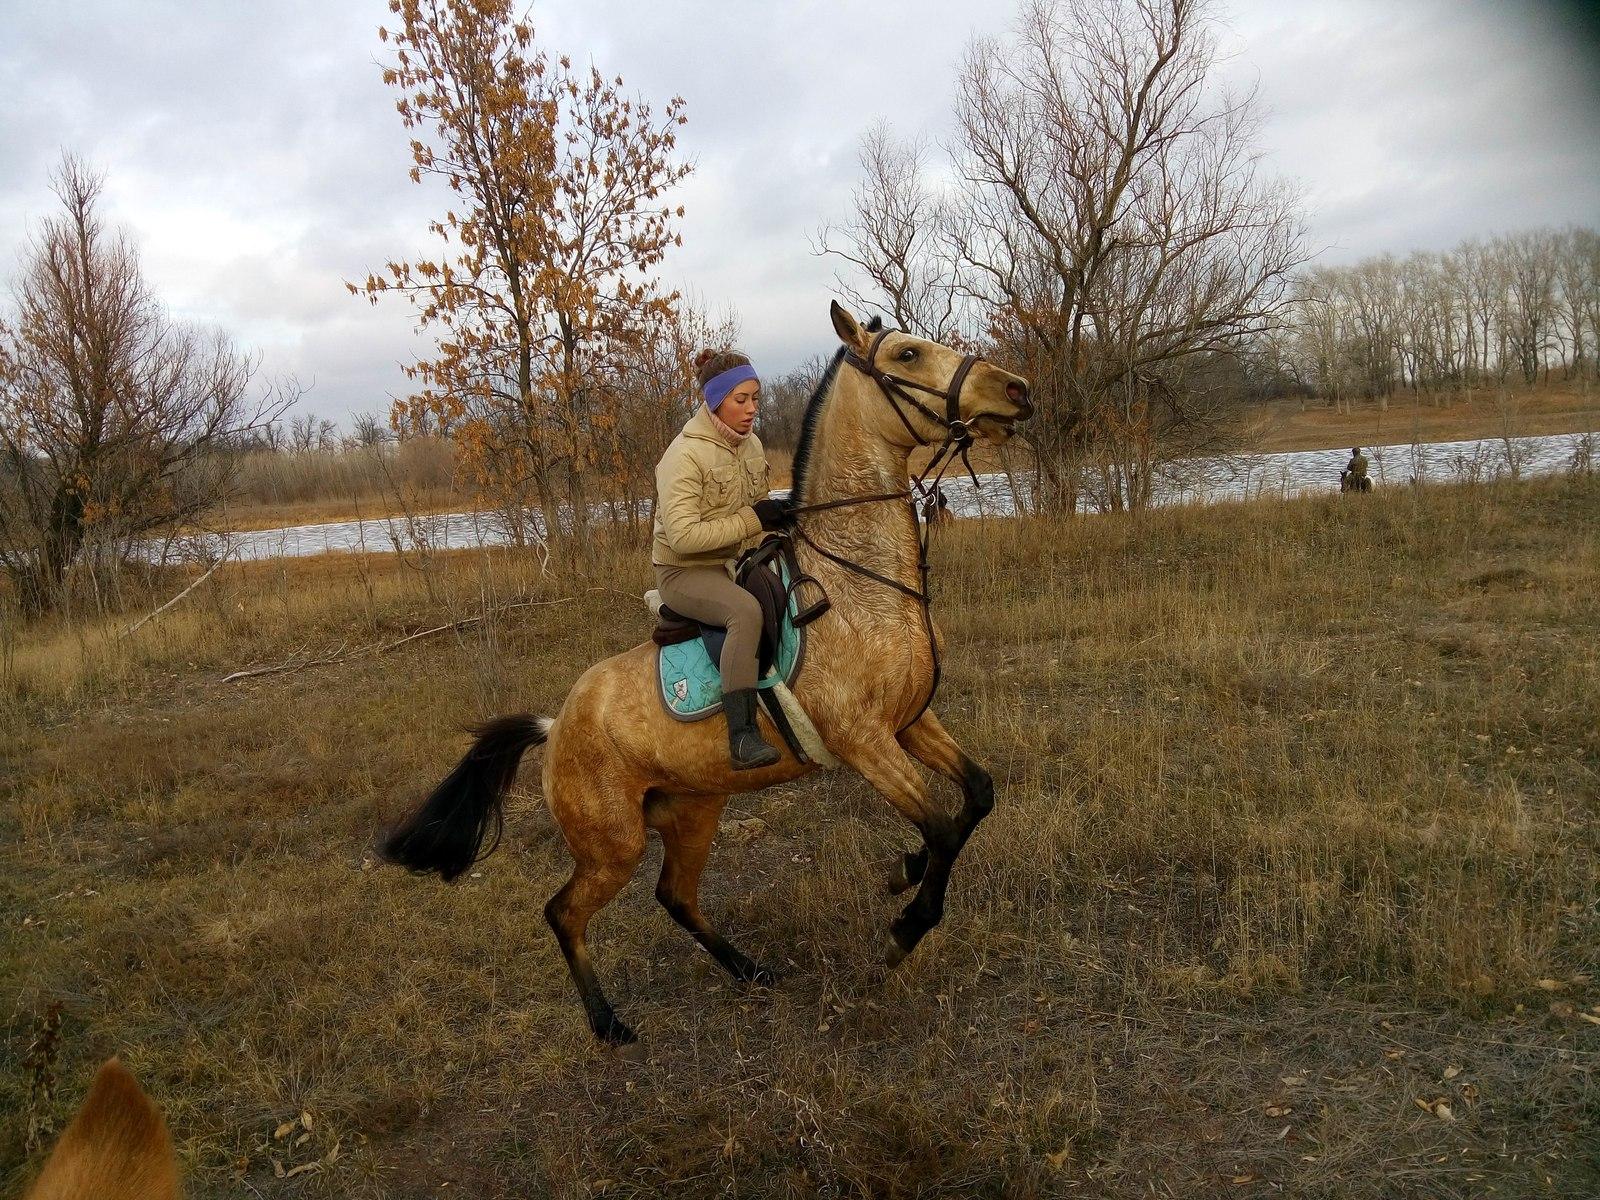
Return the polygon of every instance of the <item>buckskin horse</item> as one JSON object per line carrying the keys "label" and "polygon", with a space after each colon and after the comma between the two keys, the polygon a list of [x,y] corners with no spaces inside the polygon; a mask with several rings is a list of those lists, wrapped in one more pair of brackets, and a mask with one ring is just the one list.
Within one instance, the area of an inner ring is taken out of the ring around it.
{"label": "buckskin horse", "polygon": [[[920,535],[908,457],[918,445],[939,445],[933,465],[964,452],[975,435],[999,443],[1032,412],[1026,381],[979,358],[902,332],[862,326],[835,302],[830,317],[842,344],[808,404],[793,467],[794,551],[799,570],[823,585],[832,607],[809,628],[805,661],[792,690],[832,755],[854,769],[922,834],[922,846],[901,856],[891,873],[890,891],[919,890],[891,925],[886,962],[895,967],[942,917],[947,884],[956,857],[995,801],[992,779],[952,738],[930,707],[937,686],[942,642],[927,606],[926,539]],[[554,719],[521,714],[496,718],[474,729],[476,743],[437,788],[382,841],[382,857],[412,870],[455,879],[498,844],[504,797],[525,751],[544,743],[543,794],[575,860],[572,875],[545,907],[596,1037],[615,1045],[636,1040],[603,994],[585,939],[589,921],[631,878],[644,856],[648,829],[657,830],[665,852],[655,895],[668,912],[723,968],[740,981],[769,986],[775,977],[713,929],[698,905],[699,882],[728,796],[796,779],[816,769],[787,750],[772,767],[736,773],[730,769],[722,718],[681,725],[666,713],[656,692],[656,646],[646,643],[599,662],[580,676]],[[958,783],[964,800],[954,815],[933,802],[920,764]],[[764,714],[761,727],[769,742],[782,745]],[[914,391],[943,401],[942,413],[913,395]]]}

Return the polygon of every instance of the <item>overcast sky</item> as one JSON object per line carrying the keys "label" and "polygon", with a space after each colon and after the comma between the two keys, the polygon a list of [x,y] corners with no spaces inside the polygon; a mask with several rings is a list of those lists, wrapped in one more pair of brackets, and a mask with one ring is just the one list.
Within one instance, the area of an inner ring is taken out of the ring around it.
{"label": "overcast sky", "polygon": [[[262,355],[264,371],[315,383],[304,407],[343,422],[355,411],[388,412],[389,397],[407,390],[399,365],[425,351],[402,298],[370,307],[342,287],[392,258],[428,249],[425,221],[441,212],[437,194],[409,183],[407,137],[379,75],[377,27],[392,20],[382,0],[189,0],[0,0],[0,276],[11,278],[31,223],[52,210],[47,176],[66,147],[106,174],[106,216],[135,234],[147,273],[176,316],[216,324]],[[1263,147],[1269,167],[1304,187],[1312,238],[1328,262],[1452,246],[1465,237],[1571,222],[1600,226],[1600,81],[1592,4],[1499,0],[1220,0],[1227,77],[1257,86],[1267,112]],[[881,117],[902,134],[946,134],[955,66],[972,36],[1005,35],[1014,13],[1004,0],[750,3],[660,0],[539,0],[532,12],[540,43],[594,63],[658,106],[675,93],[688,101],[681,146],[697,168],[682,190],[684,243],[665,268],[667,282],[740,314],[745,348],[763,374],[779,374],[831,344],[826,312],[836,264],[810,252],[817,225],[846,216],[861,132]]]}

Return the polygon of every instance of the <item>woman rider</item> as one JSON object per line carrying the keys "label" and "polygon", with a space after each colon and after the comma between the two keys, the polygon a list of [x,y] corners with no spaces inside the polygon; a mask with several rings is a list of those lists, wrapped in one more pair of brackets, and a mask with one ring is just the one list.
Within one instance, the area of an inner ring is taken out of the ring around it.
{"label": "woman rider", "polygon": [[666,450],[656,468],[656,499],[652,558],[662,602],[680,614],[727,630],[719,661],[733,770],[746,770],[775,764],[781,756],[756,730],[755,699],[762,611],[756,598],[732,580],[731,567],[743,545],[764,531],[778,528],[786,522],[789,503],[768,498],[768,467],[759,438],[752,432],[762,385],[747,356],[730,350],[702,350],[694,360],[703,401]]}

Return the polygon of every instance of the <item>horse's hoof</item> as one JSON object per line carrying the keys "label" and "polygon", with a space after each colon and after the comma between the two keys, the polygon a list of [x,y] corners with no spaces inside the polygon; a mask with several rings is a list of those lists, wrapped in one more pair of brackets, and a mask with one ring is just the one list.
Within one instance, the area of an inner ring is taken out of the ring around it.
{"label": "horse's hoof", "polygon": [[633,1044],[638,1041],[637,1034],[627,1025],[613,1015],[603,1024],[595,1027],[594,1033],[599,1040],[616,1048]]}
{"label": "horse's hoof", "polygon": [[902,947],[891,933],[885,951],[885,962],[887,967],[892,970],[896,968],[903,962],[910,952],[907,948]]}

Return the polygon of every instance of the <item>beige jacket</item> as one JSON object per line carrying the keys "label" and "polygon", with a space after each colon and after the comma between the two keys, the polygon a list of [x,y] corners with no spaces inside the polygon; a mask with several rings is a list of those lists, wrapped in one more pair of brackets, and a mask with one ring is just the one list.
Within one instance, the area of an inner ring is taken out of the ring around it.
{"label": "beige jacket", "polygon": [[675,567],[725,566],[737,557],[744,544],[762,532],[752,505],[769,494],[769,470],[759,438],[753,433],[734,450],[718,435],[702,403],[667,449],[656,467],[656,497],[652,562]]}

